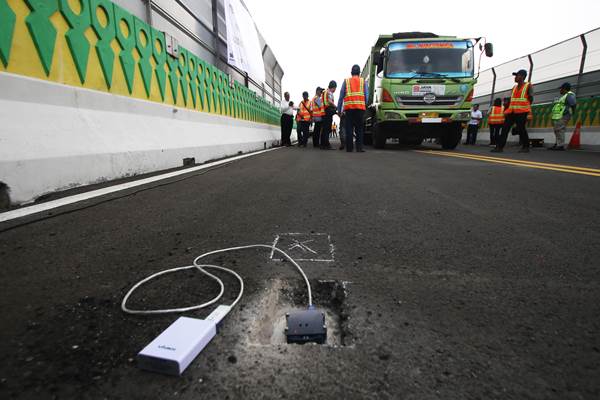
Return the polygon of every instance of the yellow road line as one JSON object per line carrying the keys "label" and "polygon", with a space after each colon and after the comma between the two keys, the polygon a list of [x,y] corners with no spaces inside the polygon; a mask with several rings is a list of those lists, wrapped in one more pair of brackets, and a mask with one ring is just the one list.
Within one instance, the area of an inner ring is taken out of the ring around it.
{"label": "yellow road line", "polygon": [[521,162],[521,160],[502,158],[490,157],[464,153],[454,153],[429,150],[413,150],[416,152],[427,154],[475,160],[501,164],[525,167],[530,168],[549,170],[591,176],[596,176],[600,177],[600,170],[588,168],[580,171],[580,167],[561,166],[557,164],[549,164],[529,162]]}
{"label": "yellow road line", "polygon": [[[496,157],[495,157],[469,153],[453,152],[452,154],[477,157],[483,159],[505,161],[514,162],[524,164],[545,166],[549,167],[565,169],[582,171],[596,173],[600,173],[600,169],[588,168],[561,164],[557,164],[537,162],[525,160]],[[443,155],[449,154],[449,153],[441,151],[433,150],[427,150],[430,152],[438,154]]]}

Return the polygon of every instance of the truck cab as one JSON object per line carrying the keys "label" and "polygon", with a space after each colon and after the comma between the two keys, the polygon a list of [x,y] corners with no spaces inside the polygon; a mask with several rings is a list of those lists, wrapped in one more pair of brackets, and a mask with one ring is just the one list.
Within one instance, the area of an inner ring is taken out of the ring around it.
{"label": "truck cab", "polygon": [[[432,33],[411,32],[380,36],[372,50],[363,71],[363,76],[373,90],[368,94],[367,103],[368,107],[365,119],[365,143],[372,144],[377,148],[384,148],[387,138],[398,138],[402,144],[417,145],[427,138],[437,138],[444,149],[454,149],[462,137],[463,124],[469,120],[475,80],[475,56],[474,47],[477,41],[473,39],[464,39],[448,36],[439,36]],[[492,50],[491,44],[486,44],[485,49],[487,55],[491,56]]]}

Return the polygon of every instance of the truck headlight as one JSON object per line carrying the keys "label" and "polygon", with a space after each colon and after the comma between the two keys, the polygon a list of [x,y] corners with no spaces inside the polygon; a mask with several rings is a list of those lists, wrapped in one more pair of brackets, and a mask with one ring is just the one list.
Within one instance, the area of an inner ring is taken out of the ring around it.
{"label": "truck headlight", "polygon": [[456,114],[454,119],[457,120],[466,120],[470,118],[470,113],[468,112],[464,112],[462,113],[458,113]]}
{"label": "truck headlight", "polygon": [[386,112],[385,115],[385,119],[401,119],[400,115],[396,113]]}

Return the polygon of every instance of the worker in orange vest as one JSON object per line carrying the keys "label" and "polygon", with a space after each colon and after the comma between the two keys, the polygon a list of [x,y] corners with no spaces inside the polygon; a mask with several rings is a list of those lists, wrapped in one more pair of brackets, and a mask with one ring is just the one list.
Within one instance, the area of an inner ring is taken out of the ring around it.
{"label": "worker in orange vest", "polygon": [[366,82],[360,75],[360,66],[354,65],[351,70],[351,77],[346,79],[341,88],[338,106],[338,112],[341,116],[342,110],[345,115],[345,134],[346,138],[345,143],[347,152],[353,152],[353,131],[356,131],[356,152],[364,152],[363,146],[364,124],[364,116],[366,108],[366,99],[368,95],[368,87]]}
{"label": "worker in orange vest", "polygon": [[320,148],[323,150],[332,150],[329,139],[331,131],[331,126],[333,121],[333,117],[336,113],[336,108],[335,103],[334,94],[337,88],[337,83],[332,79],[329,83],[327,90],[324,91],[322,95],[322,104],[324,108],[324,115],[322,119],[321,135],[320,142]]}
{"label": "worker in orange vest", "polygon": [[500,98],[496,98],[488,116],[488,124],[490,132],[490,146],[496,146],[497,140],[500,134],[503,125],[505,121],[504,111],[502,105],[502,101]]}
{"label": "worker in orange vest", "polygon": [[299,147],[301,146],[306,147],[308,139],[309,133],[309,128],[312,121],[311,101],[310,103],[308,92],[304,91],[303,94],[303,99],[300,103],[298,109],[299,120],[301,137],[302,137],[302,141],[300,144],[300,137],[299,140]]}
{"label": "worker in orange vest", "polygon": [[520,137],[521,148],[518,152],[529,152],[529,139],[526,126],[528,115],[531,111],[531,105],[533,102],[533,89],[530,82],[524,82],[527,75],[527,71],[523,69],[513,73],[516,84],[512,89],[509,106],[505,113],[505,121],[503,125],[502,130],[495,147],[491,152],[502,152],[507,140],[508,133],[511,129],[513,125],[517,125],[515,131]]}
{"label": "worker in orange vest", "polygon": [[315,95],[311,101],[311,108],[314,125],[312,138],[313,140],[313,147],[319,147],[321,133],[322,127],[322,120],[325,115],[325,110],[322,99],[323,88],[317,86],[316,90]]}

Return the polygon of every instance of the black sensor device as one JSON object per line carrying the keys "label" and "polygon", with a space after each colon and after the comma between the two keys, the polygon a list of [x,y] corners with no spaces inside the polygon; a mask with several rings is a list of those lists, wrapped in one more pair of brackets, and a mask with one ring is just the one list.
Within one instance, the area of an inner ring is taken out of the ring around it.
{"label": "black sensor device", "polygon": [[319,344],[323,344],[326,342],[327,334],[327,330],[325,320],[325,314],[321,311],[310,308],[307,310],[297,311],[286,314],[287,325],[285,331],[287,339],[287,343],[298,343],[315,342]]}

